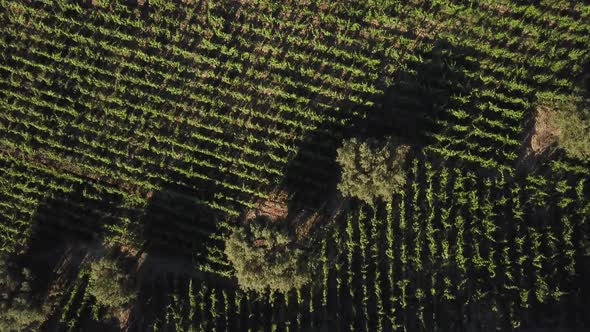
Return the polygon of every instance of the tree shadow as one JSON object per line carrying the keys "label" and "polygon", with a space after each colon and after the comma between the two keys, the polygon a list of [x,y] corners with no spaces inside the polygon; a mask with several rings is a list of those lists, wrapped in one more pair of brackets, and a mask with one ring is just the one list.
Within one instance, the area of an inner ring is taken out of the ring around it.
{"label": "tree shadow", "polygon": [[[47,199],[39,204],[33,217],[31,224],[32,229],[30,243],[23,254],[19,257],[22,266],[28,266],[35,277],[35,281],[32,286],[33,292],[51,304],[59,303],[64,300],[60,294],[67,294],[67,290],[78,276],[86,257],[103,250],[102,242],[110,225],[114,225],[126,209],[121,208],[122,199],[120,195],[109,193],[98,188],[91,182],[72,184],[69,189],[64,191],[57,190],[49,194]],[[57,309],[43,324],[42,329],[55,330],[60,329],[60,313]]]}
{"label": "tree shadow", "polygon": [[[443,161],[425,155],[422,151],[422,147],[437,143],[432,134],[445,133],[447,120],[451,117],[446,110],[455,108],[469,109],[472,102],[459,101],[456,97],[469,95],[483,83],[468,76],[465,72],[478,71],[478,66],[465,59],[475,51],[470,49],[454,47],[444,40],[436,42],[433,49],[417,58],[422,61],[410,62],[405,70],[398,73],[392,85],[382,88],[385,94],[373,100],[376,106],[372,108],[353,109],[346,105],[338,105],[342,111],[338,119],[347,125],[322,124],[318,129],[307,134],[296,156],[288,166],[284,185],[292,197],[289,203],[289,220],[292,224],[307,223],[313,213],[317,212],[319,207],[321,214],[333,216],[337,214],[334,209],[344,209],[347,204],[356,205],[356,201],[344,202],[336,189],[340,171],[335,159],[343,140],[355,137],[362,140],[370,138],[381,140],[388,136],[397,136],[413,147],[408,156],[405,168],[409,168],[413,159],[423,160],[428,159],[436,169],[438,163]],[[459,119],[453,117],[452,122],[468,126],[473,118]],[[321,237],[316,228],[310,238]],[[404,190],[411,192],[411,184],[409,180]],[[424,177],[425,170],[420,170],[420,176]],[[421,178],[418,183],[426,183]],[[420,200],[426,202],[425,198]]]}
{"label": "tree shadow", "polygon": [[[149,324],[153,324],[152,319],[163,313],[158,312],[168,304],[169,299],[159,288],[167,288],[172,276],[187,276],[200,280],[207,280],[212,282],[223,283],[209,273],[201,271],[197,268],[202,262],[208,262],[209,249],[219,247],[218,240],[213,235],[219,233],[220,220],[224,218],[223,214],[207,205],[208,197],[213,199],[213,194],[210,195],[186,185],[170,182],[163,183],[160,190],[149,194],[147,204],[140,219],[139,250],[134,258],[130,258],[130,269],[136,274],[138,290],[137,300],[130,314],[131,328],[140,330],[148,328]],[[169,173],[171,177],[181,176]]]}
{"label": "tree shadow", "polygon": [[340,109],[336,123],[347,123],[343,125],[331,123],[322,123],[319,128],[307,134],[300,146],[297,154],[287,167],[286,176],[283,184],[293,196],[291,203],[295,209],[302,206],[316,208],[324,204],[337,194],[335,189],[339,178],[339,167],[335,161],[338,149],[344,139],[355,137],[362,139],[372,138],[381,139],[387,136],[398,136],[414,148],[409,159],[423,146],[435,143],[432,134],[441,132],[444,128],[438,124],[439,120],[446,120],[449,116],[445,110],[458,106],[454,97],[467,95],[481,83],[467,76],[464,71],[476,70],[473,64],[465,60],[466,56],[475,52],[467,48],[459,48],[444,40],[439,40],[430,51],[417,57],[423,61],[409,62],[407,69],[398,73],[392,85],[381,88],[385,93],[373,100],[375,106],[371,108],[365,106],[353,109],[352,105],[340,104],[335,106]]}
{"label": "tree shadow", "polygon": [[170,254],[182,256],[189,259],[194,252],[201,251],[207,244],[206,238],[217,231],[217,222],[222,217],[204,202],[200,200],[203,196],[186,187],[170,184],[166,184],[162,189],[152,194],[147,203],[141,223],[143,228],[141,236],[142,246],[141,251],[163,254]]}
{"label": "tree shadow", "polygon": [[583,92],[583,96],[586,98],[590,98],[590,56],[589,54],[588,58],[582,66],[581,72],[578,74],[575,81],[579,82],[579,85]]}
{"label": "tree shadow", "polygon": [[[91,247],[99,246],[104,235],[106,227],[115,223],[120,212],[119,207],[122,200],[120,196],[108,194],[98,190],[90,183],[74,184],[72,191],[64,192],[55,192],[46,200],[38,206],[32,222],[32,240],[28,250],[24,255],[32,260],[35,266],[51,269],[58,264],[60,260],[66,260],[71,264],[76,265],[76,261],[82,260],[81,254]],[[71,257],[63,257],[64,253]]]}

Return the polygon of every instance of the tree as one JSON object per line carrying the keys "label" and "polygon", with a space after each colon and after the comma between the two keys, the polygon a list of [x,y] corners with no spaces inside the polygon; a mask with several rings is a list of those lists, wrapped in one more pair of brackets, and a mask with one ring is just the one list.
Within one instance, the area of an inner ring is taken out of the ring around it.
{"label": "tree", "polygon": [[119,307],[129,302],[134,299],[135,295],[132,291],[130,284],[130,280],[121,268],[116,261],[106,258],[101,258],[91,264],[89,291],[95,298],[98,304],[109,307]]}
{"label": "tree", "polygon": [[567,100],[555,102],[550,106],[556,110],[554,113],[554,123],[558,129],[557,138],[558,146],[564,149],[567,155],[573,158],[584,160],[590,160],[590,110],[589,101],[573,98]]}
{"label": "tree", "polygon": [[46,319],[47,307],[42,306],[41,301],[35,297],[32,291],[32,283],[34,280],[32,273],[28,268],[20,268],[10,265],[4,257],[0,257],[0,331],[18,331],[37,328]]}
{"label": "tree", "polygon": [[227,239],[225,245],[225,253],[235,270],[240,287],[246,290],[254,290],[258,292],[263,292],[267,289],[282,292],[286,292],[293,288],[300,288],[310,281],[309,270],[303,259],[304,253],[291,238],[280,220],[271,222],[267,219],[259,217],[248,221],[243,225],[235,226],[231,234]]}
{"label": "tree", "polygon": [[343,195],[356,197],[372,205],[378,197],[387,201],[394,192],[402,190],[405,184],[405,173],[403,169],[404,162],[410,147],[396,138],[388,137],[382,145],[375,138],[364,141],[359,141],[355,138],[344,141],[343,146],[337,150],[337,161],[342,169],[341,180],[337,187]]}

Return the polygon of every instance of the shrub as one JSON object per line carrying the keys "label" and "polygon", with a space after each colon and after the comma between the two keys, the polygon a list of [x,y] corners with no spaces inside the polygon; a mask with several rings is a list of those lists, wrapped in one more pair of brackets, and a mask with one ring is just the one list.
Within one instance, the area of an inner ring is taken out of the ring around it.
{"label": "shrub", "polygon": [[394,192],[402,190],[405,184],[405,174],[403,166],[409,147],[396,138],[387,138],[383,144],[374,139],[362,141],[353,138],[344,142],[337,152],[337,161],[342,168],[341,180],[337,187],[343,195],[356,197],[372,205],[378,197],[387,201]]}
{"label": "shrub", "polygon": [[[47,312],[47,308],[40,305],[32,292],[31,285],[34,279],[31,272],[27,268],[19,269],[9,266],[4,258],[0,258],[0,331],[19,331],[38,328],[41,323],[45,320]],[[13,274],[10,270],[17,270],[18,272]]]}
{"label": "shrub", "polygon": [[130,287],[130,282],[127,276],[117,263],[118,262],[105,258],[101,258],[91,264],[89,292],[94,296],[98,304],[109,307],[119,307],[133,300],[135,296]]}
{"label": "shrub", "polygon": [[303,252],[291,239],[286,229],[280,227],[281,221],[270,222],[263,218],[258,218],[248,221],[244,226],[235,226],[231,234],[225,242],[225,252],[235,270],[239,285],[242,289],[263,292],[267,289],[274,291],[286,292],[293,288],[300,288],[310,281],[309,269],[303,262]]}
{"label": "shrub", "polygon": [[573,158],[584,160],[590,160],[590,108],[587,101],[571,98],[567,100],[552,102],[551,108],[555,110],[553,118],[554,123],[558,129],[557,140],[558,146],[564,149],[567,155]]}

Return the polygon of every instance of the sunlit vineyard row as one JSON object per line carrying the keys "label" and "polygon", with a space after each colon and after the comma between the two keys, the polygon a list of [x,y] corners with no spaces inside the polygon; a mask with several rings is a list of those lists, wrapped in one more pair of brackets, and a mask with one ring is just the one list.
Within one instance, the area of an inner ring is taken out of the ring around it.
{"label": "sunlit vineyard row", "polygon": [[[138,1],[0,1],[0,251],[5,254],[25,254],[52,241],[65,247],[69,239],[100,241],[142,251],[156,249],[183,257],[194,265],[194,272],[171,273],[140,283],[138,312],[130,313],[136,331],[297,330],[312,328],[346,331],[418,331],[505,330],[534,327],[537,322],[551,320],[555,326],[579,326],[590,290],[581,286],[589,254],[590,163],[557,153],[531,171],[522,166],[532,119],[540,99],[563,99],[583,93],[580,78],[590,63],[590,3],[566,1],[317,1]],[[229,226],[277,192],[289,192],[292,210],[323,211],[334,193],[339,172],[334,157],[343,139],[358,136],[403,136],[413,147],[407,167],[407,183],[404,192],[373,208],[351,199],[332,219],[317,254],[322,259],[313,285],[285,294],[258,295],[238,289],[222,245]],[[90,280],[87,263],[81,262],[78,271],[69,274],[45,327],[74,332],[106,319],[105,313],[85,291]],[[547,312],[566,312],[553,318]]]}

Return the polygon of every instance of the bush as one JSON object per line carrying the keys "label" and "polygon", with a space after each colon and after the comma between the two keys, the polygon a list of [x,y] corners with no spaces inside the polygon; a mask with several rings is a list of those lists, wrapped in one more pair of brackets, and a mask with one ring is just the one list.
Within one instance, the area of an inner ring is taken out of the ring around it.
{"label": "bush", "polygon": [[360,142],[355,137],[344,142],[337,152],[337,161],[342,168],[341,180],[337,187],[343,195],[356,197],[372,205],[378,197],[387,201],[394,192],[403,190],[406,181],[403,166],[407,154],[409,150],[409,146],[401,143],[400,139],[389,138],[382,144],[373,139]]}
{"label": "bush", "polygon": [[571,157],[583,160],[590,160],[590,108],[587,101],[573,99],[556,103],[552,106],[556,109],[554,123],[559,128],[558,137],[558,145],[565,150],[566,154]]}
{"label": "bush", "polygon": [[39,327],[42,322],[46,319],[46,313],[39,307],[32,306],[28,300],[23,298],[17,297],[9,308],[0,307],[1,312],[0,317],[0,331],[21,331],[27,329],[34,329]]}
{"label": "bush", "polygon": [[133,300],[135,296],[131,289],[128,277],[115,261],[105,258],[101,258],[91,264],[89,292],[94,296],[98,304],[109,307],[119,307]]}
{"label": "bush", "polygon": [[[0,258],[0,331],[19,331],[38,328],[41,323],[46,319],[47,307],[42,307],[32,292],[31,285],[34,279],[31,272],[26,268],[21,269],[10,266],[5,259]],[[16,270],[16,273],[11,273],[11,270]]]}
{"label": "bush", "polygon": [[279,226],[281,221],[270,222],[260,217],[249,221],[244,226],[235,226],[225,245],[225,253],[235,270],[239,285],[242,289],[263,292],[267,289],[274,291],[286,292],[293,288],[300,288],[310,281],[309,269],[304,263],[303,252],[291,239],[287,231]]}

